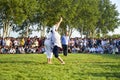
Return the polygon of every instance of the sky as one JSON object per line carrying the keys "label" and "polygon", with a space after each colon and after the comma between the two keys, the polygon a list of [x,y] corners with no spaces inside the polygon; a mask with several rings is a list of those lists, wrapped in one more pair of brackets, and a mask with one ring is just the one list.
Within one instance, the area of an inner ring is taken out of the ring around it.
{"label": "sky", "polygon": [[[111,4],[116,4],[116,7],[118,8],[116,8],[120,14],[120,0],[109,0],[113,3]],[[120,26],[113,31],[115,32],[109,32],[109,35],[116,34],[120,34]],[[71,37],[80,37],[80,36],[79,32],[75,31],[73,32]],[[10,36],[15,37],[19,36],[17,35],[19,34],[15,32],[11,32]],[[36,32],[32,32],[34,33],[31,35],[31,37],[36,36],[40,36],[40,33]],[[120,16],[119,15],[119,17],[120,17]]]}

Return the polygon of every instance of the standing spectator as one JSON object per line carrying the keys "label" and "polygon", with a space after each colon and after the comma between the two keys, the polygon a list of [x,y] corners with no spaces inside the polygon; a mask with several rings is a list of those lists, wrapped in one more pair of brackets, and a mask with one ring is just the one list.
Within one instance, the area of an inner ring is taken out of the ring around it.
{"label": "standing spectator", "polygon": [[68,48],[69,40],[68,32],[66,32],[65,35],[62,36],[61,40],[62,44],[63,54],[65,56],[67,56],[68,52]]}

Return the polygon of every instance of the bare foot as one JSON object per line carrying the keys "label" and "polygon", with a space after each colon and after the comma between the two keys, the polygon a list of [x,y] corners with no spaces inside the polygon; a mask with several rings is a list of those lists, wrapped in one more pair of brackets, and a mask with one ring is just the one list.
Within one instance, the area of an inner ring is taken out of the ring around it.
{"label": "bare foot", "polygon": [[63,64],[65,64],[65,62],[60,63]]}
{"label": "bare foot", "polygon": [[52,64],[52,62],[48,62],[48,64]]}

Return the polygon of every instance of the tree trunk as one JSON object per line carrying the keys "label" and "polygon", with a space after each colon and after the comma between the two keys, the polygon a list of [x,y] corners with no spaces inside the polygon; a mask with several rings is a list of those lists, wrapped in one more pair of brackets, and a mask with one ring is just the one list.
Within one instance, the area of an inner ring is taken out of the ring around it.
{"label": "tree trunk", "polygon": [[83,28],[82,26],[80,34],[82,39],[83,35]]}
{"label": "tree trunk", "polygon": [[41,37],[45,37],[45,27],[43,26],[41,26],[41,32],[40,30]]}
{"label": "tree trunk", "polygon": [[5,21],[4,23],[3,30],[3,37],[8,37],[9,25],[9,21]]}
{"label": "tree trunk", "polygon": [[73,28],[69,28],[69,35],[70,39],[73,32]]}
{"label": "tree trunk", "polygon": [[29,27],[27,25],[26,28],[26,37],[28,37],[29,32],[28,31]]}
{"label": "tree trunk", "polygon": [[7,35],[9,38],[10,35],[11,30],[12,32],[12,27],[9,27],[8,33]]}
{"label": "tree trunk", "polygon": [[30,36],[29,35],[29,29],[30,25],[29,23],[26,27],[26,37]]}

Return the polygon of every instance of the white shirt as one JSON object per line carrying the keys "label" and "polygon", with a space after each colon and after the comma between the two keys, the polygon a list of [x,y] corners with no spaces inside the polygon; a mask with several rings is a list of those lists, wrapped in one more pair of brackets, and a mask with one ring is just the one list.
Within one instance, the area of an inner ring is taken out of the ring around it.
{"label": "white shirt", "polygon": [[54,46],[58,46],[58,47],[62,48],[61,41],[61,37],[59,33],[55,30],[56,28],[55,29],[56,26],[54,24],[52,31],[53,31],[52,40],[54,44]]}
{"label": "white shirt", "polygon": [[10,46],[11,41],[9,40],[11,39],[7,39],[6,42],[6,46]]}
{"label": "white shirt", "polygon": [[19,44],[19,43],[16,39],[14,42],[15,47],[16,46],[20,45]]}
{"label": "white shirt", "polygon": [[90,47],[90,52],[94,52],[95,50],[95,48],[93,46],[91,49]]}
{"label": "white shirt", "polygon": [[11,48],[9,52],[12,53],[16,53],[16,50],[13,48]]}
{"label": "white shirt", "polygon": [[48,46],[49,44],[49,46],[53,46],[52,43],[52,33],[50,32],[45,40],[44,44]]}

